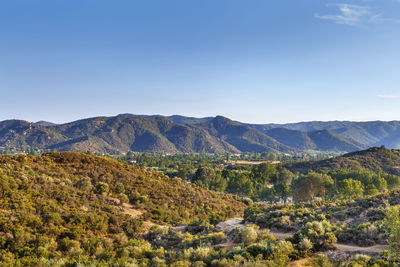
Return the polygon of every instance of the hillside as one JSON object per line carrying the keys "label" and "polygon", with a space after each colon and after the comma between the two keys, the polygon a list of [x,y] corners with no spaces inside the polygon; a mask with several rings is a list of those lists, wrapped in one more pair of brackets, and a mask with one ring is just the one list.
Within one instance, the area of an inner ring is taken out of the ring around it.
{"label": "hillside", "polygon": [[180,115],[173,115],[167,117],[176,123],[181,124],[190,124],[188,125],[194,124],[205,123],[210,121],[215,118],[211,117],[199,118],[182,116]]}
{"label": "hillside", "polygon": [[207,131],[211,135],[221,139],[237,148],[239,151],[246,152],[289,152],[293,150],[289,147],[280,143],[274,139],[260,132],[255,130],[250,127],[221,116],[218,116],[210,121],[203,123],[198,124],[197,127],[201,128]]}
{"label": "hillside", "polygon": [[100,153],[111,153],[131,151],[139,151],[173,153],[180,152],[219,153],[224,153],[228,152],[237,153],[240,151],[230,144],[210,135],[207,131],[187,125],[176,124],[166,117],[155,117],[141,116],[122,115],[114,117],[99,117],[81,120],[65,124],[50,126],[43,126],[23,121],[5,121],[0,123],[0,147],[22,149],[27,147],[45,150],[72,151],[90,151]]}
{"label": "hillside", "polygon": [[358,170],[363,169],[378,172],[382,171],[394,175],[400,175],[400,150],[392,149],[388,149],[382,146],[383,147],[374,147],[366,150],[349,153],[342,156],[337,157],[325,160],[304,162],[285,164],[285,167],[293,172],[305,173],[309,170],[321,171],[326,171],[344,169],[349,169]]}
{"label": "hillside", "polygon": [[[40,201],[48,200],[54,197],[68,206],[70,199],[75,196],[89,202],[89,206],[96,203],[91,203],[92,199],[103,202],[112,197],[119,198],[123,193],[131,202],[144,211],[144,216],[154,221],[178,223],[190,221],[197,217],[206,218],[213,220],[224,219],[219,217],[226,212],[226,216],[231,216],[243,209],[244,205],[238,202],[228,195],[213,192],[190,185],[180,179],[173,179],[156,172],[150,172],[137,168],[103,157],[92,156],[86,153],[66,152],[50,152],[40,156],[0,156],[0,172],[3,178],[9,181],[0,185],[10,187],[18,193],[30,195],[40,193],[45,198]],[[14,200],[6,201],[2,199],[2,209],[12,210]],[[6,188],[2,188],[3,196],[7,197],[5,193]],[[185,210],[185,214],[178,213],[183,209]],[[223,207],[224,212],[219,211],[219,207]],[[108,188],[99,190],[99,186]],[[73,204],[77,205],[74,199]],[[107,194],[102,194],[102,190]]]}
{"label": "hillside", "polygon": [[254,223],[263,228],[274,229],[276,233],[288,233],[291,235],[309,221],[318,220],[325,218],[333,225],[339,242],[343,244],[356,244],[360,246],[367,247],[378,244],[382,245],[387,244],[388,236],[388,230],[383,221],[385,218],[385,209],[388,204],[393,205],[400,205],[400,190],[394,190],[371,197],[354,199],[340,202],[325,202],[303,203],[271,204],[257,203],[245,211],[244,219],[248,223]]}
{"label": "hillside", "polygon": [[127,151],[173,153],[215,153],[219,154],[253,152],[278,152],[282,153],[327,151],[332,152],[350,152],[364,149],[370,146],[376,146],[385,145],[391,148],[396,148],[400,146],[400,122],[309,122],[289,124],[272,124],[258,125],[241,123],[221,116],[201,118],[186,117],[177,115],[167,117],[155,115],[151,116],[122,114],[114,117],[97,117],[85,119],[63,124],[55,124],[43,121],[35,123],[19,120],[9,120],[0,122],[0,150],[28,151],[32,150],[51,151],[91,151],[97,153],[122,153]]}
{"label": "hillside", "polygon": [[24,121],[16,120],[8,120],[0,122],[0,147],[9,148],[14,148],[18,149],[26,147],[32,147],[43,148],[62,142],[69,140],[64,135],[60,133],[55,129],[51,127],[45,127],[37,124]]}
{"label": "hillside", "polygon": [[309,150],[332,151],[353,151],[362,149],[366,148],[366,146],[351,139],[346,138],[335,133],[331,131],[325,130],[313,131],[309,132],[285,129],[286,128],[274,128],[264,131],[269,136],[275,139],[281,143],[294,148],[301,150]]}
{"label": "hillside", "polygon": [[354,140],[366,146],[379,146],[384,145],[391,148],[400,148],[398,141],[400,126],[400,121],[371,121],[363,122],[341,121],[312,121],[310,122],[304,122],[281,124],[265,124],[261,125],[255,124],[249,124],[249,126],[265,133],[271,129],[278,128],[306,132],[311,132],[315,131],[328,130],[336,133],[343,137]]}
{"label": "hillside", "polygon": [[[8,262],[7,266],[45,266],[38,259],[49,259],[46,266],[71,266],[64,263],[51,262],[51,258],[70,257],[80,258],[85,255],[92,255],[91,260],[107,261],[115,257],[129,257],[129,251],[121,255],[120,247],[132,246],[139,249],[143,241],[136,240],[154,223],[170,224],[187,223],[200,219],[212,222],[217,222],[233,216],[241,215],[245,207],[243,203],[238,201],[231,195],[213,192],[188,184],[180,179],[172,179],[156,172],[150,172],[106,158],[92,156],[85,153],[59,152],[47,153],[42,156],[0,156],[0,263]],[[139,258],[138,254],[131,253],[131,258]],[[19,258],[23,261],[16,265],[14,260]]]}
{"label": "hillside", "polygon": [[[99,153],[112,153],[129,151],[174,153],[181,152],[213,153],[268,152],[288,152],[293,150],[268,136],[249,127],[222,117],[217,117],[211,120],[202,120],[192,125],[176,123],[167,117],[157,116],[141,116],[125,114],[113,117],[96,117],[59,125],[44,126],[23,121],[7,121],[0,123],[0,147],[24,148],[28,147],[46,150],[69,151],[91,151]],[[180,121],[187,123],[191,118]]]}
{"label": "hillside", "polygon": [[34,123],[41,126],[54,126],[57,124],[55,123],[54,123],[46,121],[39,121]]}

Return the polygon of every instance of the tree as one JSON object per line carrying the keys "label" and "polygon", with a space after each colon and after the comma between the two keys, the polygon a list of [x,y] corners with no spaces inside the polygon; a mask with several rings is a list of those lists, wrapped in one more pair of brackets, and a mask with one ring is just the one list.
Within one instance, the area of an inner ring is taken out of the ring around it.
{"label": "tree", "polygon": [[276,198],[276,194],[274,188],[265,187],[262,191],[260,196],[262,200],[268,201],[271,202],[275,202]]}
{"label": "tree", "polygon": [[192,180],[195,183],[200,186],[205,187],[212,190],[219,191],[223,191],[226,189],[227,185],[227,181],[222,177],[220,172],[216,172],[213,168],[200,166],[196,172]]}
{"label": "tree", "polygon": [[365,186],[365,194],[368,195],[375,195],[379,194],[379,191],[374,184],[369,184]]}
{"label": "tree", "polygon": [[98,182],[100,183],[96,184],[95,191],[96,193],[101,194],[106,194],[104,195],[108,194],[109,190],[109,186],[108,184],[103,182]]}
{"label": "tree", "polygon": [[395,261],[399,261],[400,259],[400,207],[398,206],[388,206],[386,209],[386,218],[385,222],[390,232],[389,244],[390,246],[390,252],[391,260]]}
{"label": "tree", "polygon": [[276,173],[275,177],[273,177],[271,181],[275,184],[278,183],[282,183],[291,184],[294,179],[295,179],[296,175],[294,174],[290,171],[285,168],[280,168],[278,172]]}
{"label": "tree", "polygon": [[373,177],[372,181],[376,188],[381,192],[386,190],[387,188],[387,181],[382,177],[381,176],[380,172],[379,174]]}
{"label": "tree", "polygon": [[241,193],[250,196],[252,196],[254,192],[253,187],[253,183],[250,179],[249,175],[247,173],[235,171],[224,171],[224,177],[229,181],[228,184],[227,191],[231,193]]}
{"label": "tree", "polygon": [[287,199],[289,196],[290,192],[290,188],[288,184],[282,182],[277,184],[274,187],[276,193],[279,197],[280,198],[286,203]]}
{"label": "tree", "polygon": [[268,183],[272,178],[273,177],[277,175],[277,171],[275,165],[274,165],[271,163],[264,163],[254,166],[252,171],[254,176],[254,180],[256,183],[264,185]]}
{"label": "tree", "polygon": [[81,178],[81,179],[77,181],[76,186],[78,188],[84,191],[91,191],[93,187],[92,182],[91,184],[91,179],[88,177],[85,177]]}
{"label": "tree", "polygon": [[364,191],[363,186],[363,184],[359,181],[348,178],[350,179],[345,179],[341,181],[338,183],[338,187],[339,193],[341,198],[346,199],[350,199],[354,197],[361,196],[362,196]]}
{"label": "tree", "polygon": [[332,178],[328,175],[314,172],[315,171],[310,171],[310,172],[302,176],[298,179],[293,182],[292,187],[293,196],[296,201],[307,201],[312,200],[316,196],[325,198],[326,194],[328,190],[333,184]]}

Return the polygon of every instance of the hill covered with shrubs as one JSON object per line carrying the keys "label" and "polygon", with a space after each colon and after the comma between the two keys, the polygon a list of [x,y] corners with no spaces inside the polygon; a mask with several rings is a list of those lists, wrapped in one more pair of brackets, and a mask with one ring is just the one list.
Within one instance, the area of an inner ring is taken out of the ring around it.
{"label": "hill covered with shrubs", "polygon": [[83,153],[63,152],[65,153],[48,153],[38,156],[0,156],[0,262],[14,265],[27,266],[40,261],[52,267],[51,260],[67,262],[71,259],[80,259],[95,262],[108,261],[114,258],[129,258],[132,252],[122,251],[127,247],[140,247],[140,238],[147,228],[155,223],[166,224],[189,223],[200,218],[210,222],[217,222],[242,213],[246,205],[231,195],[213,192],[196,186],[190,185],[178,178],[172,179],[159,173],[146,171],[141,168],[137,168],[106,158]]}
{"label": "hill covered with shrubs", "polygon": [[383,172],[394,175],[400,175],[400,150],[396,149],[389,149],[383,146],[379,147],[373,147],[366,150],[358,151],[346,154],[341,156],[319,161],[310,161],[285,164],[286,168],[293,172],[297,172],[304,173],[310,170],[319,171],[328,171],[344,169],[359,170],[369,170],[375,172]]}

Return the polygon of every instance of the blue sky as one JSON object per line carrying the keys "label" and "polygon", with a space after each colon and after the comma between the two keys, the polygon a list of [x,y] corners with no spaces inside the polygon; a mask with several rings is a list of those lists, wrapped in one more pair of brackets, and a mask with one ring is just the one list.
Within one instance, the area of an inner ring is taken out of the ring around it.
{"label": "blue sky", "polygon": [[241,121],[258,123],[321,120],[400,120],[400,0],[356,0],[352,1],[308,0],[119,0],[112,1],[96,0],[2,0],[0,6],[0,119],[46,120],[60,123],[100,115],[115,115],[121,113],[202,116],[222,115]]}

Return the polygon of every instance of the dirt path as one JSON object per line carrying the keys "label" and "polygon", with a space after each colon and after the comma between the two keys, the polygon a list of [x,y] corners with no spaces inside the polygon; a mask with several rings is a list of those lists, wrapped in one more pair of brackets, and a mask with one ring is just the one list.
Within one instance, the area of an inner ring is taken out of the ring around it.
{"label": "dirt path", "polygon": [[[389,246],[387,245],[377,245],[366,247],[362,247],[357,245],[351,244],[346,244],[336,243],[335,246],[339,251],[346,252],[350,252],[371,253],[379,253],[384,250],[389,248]],[[290,237],[295,233],[291,232],[287,232],[271,231],[269,232],[274,235],[277,240],[284,240],[289,237]]]}
{"label": "dirt path", "polygon": [[278,240],[285,240],[285,239],[290,237],[294,235],[294,232],[288,232],[272,231],[270,229],[270,233]]}
{"label": "dirt path", "polygon": [[[367,247],[363,247],[352,244],[344,244],[338,243],[334,245],[339,251],[346,252],[374,253],[379,253],[383,250],[388,249],[388,245],[378,245]],[[243,218],[233,218],[226,221],[220,223],[215,226],[220,231],[227,233],[238,227],[241,228],[245,227],[245,224],[243,224]],[[295,232],[272,231],[270,229],[270,233],[275,236],[276,240],[284,240],[287,238],[292,236]],[[233,247],[239,245],[231,242],[228,242],[221,245],[227,248]],[[259,230],[264,230],[263,228]],[[296,266],[301,266],[300,264]]]}
{"label": "dirt path", "polygon": [[172,227],[172,231],[177,232],[179,232],[184,233],[185,231],[186,225],[177,225],[179,226]]}
{"label": "dirt path", "polygon": [[230,232],[238,227],[241,228],[246,227],[244,226],[246,225],[242,224],[243,220],[242,218],[233,218],[226,221],[218,223],[216,226],[216,229],[226,234],[227,238],[225,242],[217,245],[219,247],[227,249],[225,250],[230,250],[237,246],[240,246],[240,244],[233,242],[233,241],[228,235]]}
{"label": "dirt path", "polygon": [[128,203],[123,203],[121,207],[120,204],[120,199],[111,197],[108,198],[111,203],[112,204],[121,208],[123,213],[129,215],[134,218],[138,218],[143,215],[146,211],[144,210],[136,209],[132,204]]}
{"label": "dirt path", "polygon": [[227,233],[228,233],[233,230],[237,227],[242,228],[246,226],[243,223],[242,225],[243,219],[244,218],[233,218],[226,221],[218,223],[216,226],[217,229],[222,232]]}
{"label": "dirt path", "polygon": [[138,218],[143,215],[146,211],[137,209],[135,209],[133,205],[126,203],[122,203],[123,213],[132,216],[134,218]]}
{"label": "dirt path", "polygon": [[[122,213],[126,214],[136,219],[141,217],[141,216],[148,211],[141,209],[136,209],[132,204],[128,203],[123,203],[121,207],[120,202],[121,201],[117,198],[110,197],[107,199],[111,202],[110,204],[117,206],[121,209],[122,209]],[[146,230],[147,231],[154,225],[156,225],[153,222],[149,221],[144,221],[143,223],[144,227]]]}

